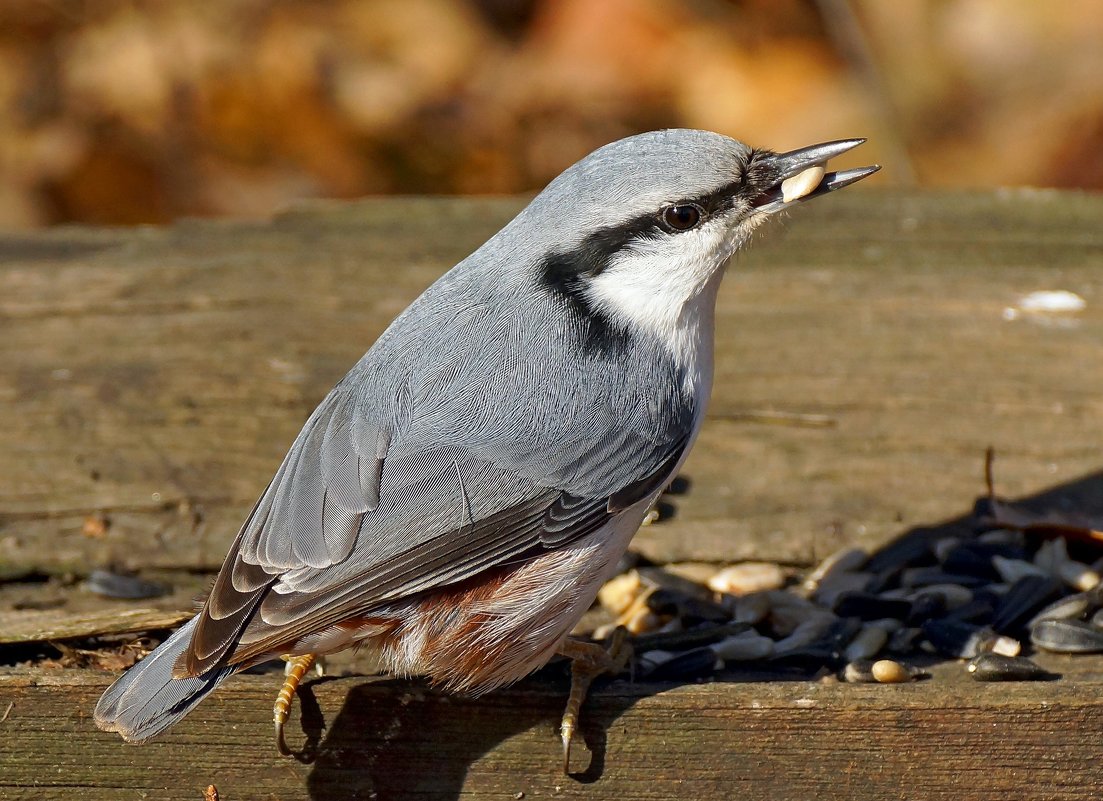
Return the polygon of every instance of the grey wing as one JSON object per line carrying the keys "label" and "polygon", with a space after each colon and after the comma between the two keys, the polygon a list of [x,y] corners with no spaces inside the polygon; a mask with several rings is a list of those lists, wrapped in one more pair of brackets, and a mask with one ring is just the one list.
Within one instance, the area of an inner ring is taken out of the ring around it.
{"label": "grey wing", "polygon": [[427,443],[422,447],[390,450],[391,436],[386,425],[369,423],[349,389],[338,386],[314,412],[234,542],[197,623],[190,647],[177,664],[176,675],[198,675],[216,666],[246,662],[381,603],[469,578],[497,565],[565,545],[599,528],[610,516],[656,491],[670,476],[688,443],[689,427],[660,448],[651,437],[626,429],[616,443],[604,443],[603,452],[615,448],[622,478],[611,491],[589,497],[539,483],[521,471],[475,454],[462,444]]}

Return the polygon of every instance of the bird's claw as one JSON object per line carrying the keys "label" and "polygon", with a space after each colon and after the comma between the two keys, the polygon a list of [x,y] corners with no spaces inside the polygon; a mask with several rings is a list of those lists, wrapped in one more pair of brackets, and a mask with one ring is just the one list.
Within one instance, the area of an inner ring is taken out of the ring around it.
{"label": "bird's claw", "polygon": [[632,647],[627,638],[628,632],[624,627],[617,626],[604,644],[567,639],[560,646],[559,653],[572,661],[571,672],[571,688],[566,707],[561,720],[560,733],[563,745],[563,772],[569,775],[571,748],[582,704],[593,679],[602,674],[616,675],[624,670],[632,655]]}
{"label": "bird's claw", "polygon": [[291,702],[303,677],[310,669],[317,659],[316,654],[306,654],[298,656],[288,656],[284,682],[279,692],[273,708],[273,718],[275,730],[277,751],[283,756],[290,756],[291,752],[286,743],[284,733],[284,726],[288,718]]}

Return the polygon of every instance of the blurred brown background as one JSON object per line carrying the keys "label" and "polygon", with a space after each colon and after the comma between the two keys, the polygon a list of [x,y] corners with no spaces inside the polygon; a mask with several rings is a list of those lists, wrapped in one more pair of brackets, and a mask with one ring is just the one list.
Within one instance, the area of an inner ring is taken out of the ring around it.
{"label": "blurred brown background", "polygon": [[1024,185],[1103,188],[1103,1],[1091,0],[690,0],[0,0],[0,229],[27,228],[69,221],[118,224],[165,222],[188,214],[263,218],[298,198],[397,193],[498,193],[534,190],[593,147],[635,131],[670,126],[705,127],[778,150],[855,134],[872,138],[861,157],[887,165],[877,182],[928,186]]}

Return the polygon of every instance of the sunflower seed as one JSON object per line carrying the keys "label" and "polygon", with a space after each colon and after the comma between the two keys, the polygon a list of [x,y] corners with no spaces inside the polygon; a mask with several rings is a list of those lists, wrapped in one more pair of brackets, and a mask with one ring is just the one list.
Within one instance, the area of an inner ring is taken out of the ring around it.
{"label": "sunflower seed", "polygon": [[900,570],[907,566],[919,566],[932,564],[936,561],[932,551],[933,541],[933,533],[929,531],[916,531],[894,541],[872,554],[864,569],[872,573],[879,573],[886,570]]}
{"label": "sunflower seed", "polygon": [[648,608],[657,615],[678,615],[686,625],[691,626],[699,622],[719,623],[729,621],[730,613],[721,605],[708,600],[704,600],[685,594],[673,589],[663,587],[655,590],[647,596],[646,603]]}
{"label": "sunflower seed", "polygon": [[829,623],[836,616],[828,610],[818,607],[803,599],[791,594],[774,591],[769,594],[771,605],[769,620],[772,631],[779,636],[787,636],[809,619],[820,618],[827,618]]}
{"label": "sunflower seed", "polygon": [[1031,643],[1046,650],[1061,653],[1094,653],[1103,652],[1103,630],[1084,621],[1047,619],[1039,621],[1031,630]]}
{"label": "sunflower seed", "polygon": [[686,630],[674,632],[655,632],[638,635],[632,638],[632,644],[635,650],[641,652],[653,650],[682,651],[716,643],[726,639],[750,632],[750,627],[745,624],[729,623],[724,625],[705,625]]}
{"label": "sunflower seed", "polygon": [[980,534],[977,538],[977,542],[984,544],[1004,544],[1016,547],[1023,547],[1025,538],[1021,531],[1006,529],[996,529]]}
{"label": "sunflower seed", "polygon": [[848,662],[843,669],[841,677],[844,682],[853,683],[875,683],[876,681],[872,673],[872,667],[873,663],[870,659]]}
{"label": "sunflower seed", "polygon": [[774,641],[753,631],[748,632],[728,638],[711,646],[714,654],[725,662],[732,661],[748,661],[768,658],[774,655],[776,647]]}
{"label": "sunflower seed", "polygon": [[648,566],[638,568],[637,572],[644,588],[660,588],[674,590],[688,596],[710,601],[713,596],[712,592],[706,587],[694,580],[665,567]]}
{"label": "sunflower seed", "polygon": [[780,654],[795,651],[819,640],[831,627],[837,619],[832,613],[818,612],[800,623],[785,637],[775,643],[775,653]]}
{"label": "sunflower seed", "polygon": [[948,556],[958,547],[965,542],[961,537],[951,536],[936,541],[931,547],[932,552],[940,563],[945,562]]}
{"label": "sunflower seed", "polygon": [[834,607],[835,613],[841,617],[857,617],[865,621],[888,617],[893,617],[905,621],[911,613],[912,605],[910,601],[863,593],[847,593],[840,597]]}
{"label": "sunflower seed", "polygon": [[986,598],[975,598],[970,602],[947,612],[945,618],[981,624],[990,621],[995,611],[996,605],[993,600]]}
{"label": "sunflower seed", "polygon": [[915,650],[916,642],[922,635],[922,629],[915,627],[905,627],[892,634],[886,648],[886,650],[896,654],[908,654]]}
{"label": "sunflower seed", "polygon": [[988,682],[1017,681],[1035,681],[1052,679],[1054,676],[1026,657],[1007,656],[996,653],[984,653],[977,656],[968,663],[967,670],[974,680]]}
{"label": "sunflower seed", "polygon": [[723,604],[732,616],[733,621],[755,625],[765,619],[771,610],[769,595],[765,593],[753,593],[748,595],[738,596],[724,596]]}
{"label": "sunflower seed", "polygon": [[971,658],[982,652],[985,642],[997,636],[991,629],[957,621],[943,620],[930,620],[923,624],[922,630],[927,643],[938,653],[945,656],[957,658]]}
{"label": "sunflower seed", "polygon": [[939,566],[931,567],[909,568],[900,573],[900,586],[922,588],[928,586],[945,584],[970,588],[979,587],[988,583],[988,579],[973,575],[965,574],[948,573]]}
{"label": "sunflower seed", "polygon": [[825,174],[825,169],[823,165],[814,165],[793,176],[786,179],[781,183],[782,198],[784,203],[792,202],[807,195],[816,189]]}
{"label": "sunflower seed", "polygon": [[1044,542],[1036,552],[1033,560],[1035,565],[1050,575],[1057,575],[1061,565],[1069,560],[1067,549],[1067,544],[1064,538],[1058,537]]}
{"label": "sunflower seed", "polygon": [[1027,575],[1013,583],[998,605],[991,624],[996,631],[1003,632],[1013,631],[1020,627],[1055,596],[1061,591],[1061,581],[1049,576]]}
{"label": "sunflower seed", "polygon": [[908,596],[908,600],[912,600],[922,594],[929,595],[935,595],[940,596],[945,609],[950,610],[963,606],[973,600],[973,591],[969,588],[954,584],[934,584],[923,587],[920,591]]}
{"label": "sunflower seed", "polygon": [[825,606],[833,606],[843,594],[854,592],[867,592],[874,579],[874,575],[863,572],[855,572],[838,570],[830,573],[821,581],[814,595],[816,601]]}
{"label": "sunflower seed", "polygon": [[766,562],[746,562],[727,567],[712,576],[708,581],[708,587],[713,591],[737,596],[759,591],[778,589],[785,584],[785,575],[779,565]]}
{"label": "sunflower seed", "polygon": [[907,683],[917,677],[917,673],[908,666],[893,660],[879,660],[873,663],[871,670],[872,677],[879,683]]}
{"label": "sunflower seed", "polygon": [[661,681],[683,680],[701,677],[714,671],[717,666],[717,658],[710,647],[706,646],[681,653],[655,664],[648,670],[641,670],[642,677],[650,680]]}
{"label": "sunflower seed", "polygon": [[616,576],[604,584],[598,592],[598,600],[601,606],[614,615],[619,615],[626,611],[643,592],[644,588],[639,574],[635,569],[626,573]]}
{"label": "sunflower seed", "polygon": [[999,551],[969,544],[963,544],[948,554],[941,564],[942,569],[948,573],[972,576],[986,581],[996,579],[998,575],[992,564],[993,555],[1002,555]]}
{"label": "sunflower seed", "polygon": [[1087,614],[1097,605],[1092,596],[1087,591],[1060,598],[1042,609],[1033,616],[1027,624],[1027,628],[1033,628],[1040,620],[1055,619],[1075,619],[1080,618]]}
{"label": "sunflower seed", "polygon": [[824,579],[833,573],[840,572],[852,572],[860,570],[868,560],[868,554],[864,549],[851,547],[838,550],[827,557],[814,569],[808,574],[803,583],[804,589],[809,592],[815,591]]}
{"label": "sunflower seed", "polygon": [[861,630],[845,649],[844,656],[849,661],[863,660],[871,658],[881,651],[889,639],[889,633],[885,628],[867,624]]}
{"label": "sunflower seed", "polygon": [[884,629],[890,635],[904,627],[904,622],[896,618],[884,618],[875,620],[868,621],[867,625]]}
{"label": "sunflower seed", "polygon": [[1012,559],[997,555],[993,557],[992,563],[999,576],[1006,582],[1013,583],[1028,575],[1046,576],[1048,573],[1032,563],[1021,559]]}
{"label": "sunflower seed", "polygon": [[924,591],[913,596],[911,614],[905,622],[910,625],[920,625],[927,620],[941,616],[946,612],[947,606],[944,594],[937,592],[928,592]]}
{"label": "sunflower seed", "polygon": [[1088,565],[1070,559],[1058,565],[1058,574],[1063,581],[1076,590],[1083,592],[1093,589],[1100,584],[1100,575]]}

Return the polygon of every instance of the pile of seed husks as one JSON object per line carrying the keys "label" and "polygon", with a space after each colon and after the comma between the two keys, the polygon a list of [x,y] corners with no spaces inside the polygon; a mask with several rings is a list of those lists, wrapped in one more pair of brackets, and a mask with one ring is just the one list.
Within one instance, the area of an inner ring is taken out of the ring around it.
{"label": "pile of seed husks", "polygon": [[1103,652],[1103,557],[1103,544],[1070,528],[1024,525],[1006,528],[981,501],[976,532],[950,536],[934,531],[914,532],[873,553],[854,548],[839,551],[801,577],[773,563],[742,563],[720,569],[702,564],[635,567],[607,582],[598,601],[613,621],[594,630],[594,639],[605,639],[615,626],[624,626],[632,636],[635,676],[643,680],[689,680],[732,670],[768,675],[837,676],[846,682],[906,682],[924,675],[919,666],[940,658],[964,659],[973,678],[983,681],[1038,680],[1056,678],[1023,654],[1035,649],[1061,653]]}

